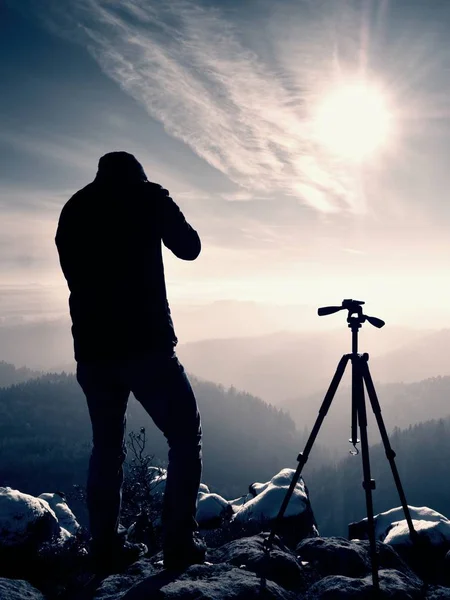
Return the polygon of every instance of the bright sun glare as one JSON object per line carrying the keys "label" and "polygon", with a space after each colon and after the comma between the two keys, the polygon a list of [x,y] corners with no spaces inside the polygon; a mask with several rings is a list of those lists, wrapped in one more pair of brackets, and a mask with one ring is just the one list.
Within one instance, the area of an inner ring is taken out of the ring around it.
{"label": "bright sun glare", "polygon": [[319,106],[315,119],[315,131],[318,141],[338,156],[356,161],[363,160],[385,146],[391,132],[391,115],[384,97],[380,91],[365,84],[355,84],[339,88],[327,95]]}

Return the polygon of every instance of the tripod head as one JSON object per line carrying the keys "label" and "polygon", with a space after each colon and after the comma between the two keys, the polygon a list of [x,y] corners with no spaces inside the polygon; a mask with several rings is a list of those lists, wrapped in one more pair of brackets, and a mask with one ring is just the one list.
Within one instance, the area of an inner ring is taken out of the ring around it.
{"label": "tripod head", "polygon": [[319,316],[324,316],[332,314],[342,310],[347,310],[348,312],[347,321],[350,328],[358,330],[366,320],[375,327],[380,328],[384,326],[385,322],[378,318],[369,316],[363,314],[362,306],[366,302],[352,299],[344,299],[341,306],[331,306],[319,308],[318,313]]}

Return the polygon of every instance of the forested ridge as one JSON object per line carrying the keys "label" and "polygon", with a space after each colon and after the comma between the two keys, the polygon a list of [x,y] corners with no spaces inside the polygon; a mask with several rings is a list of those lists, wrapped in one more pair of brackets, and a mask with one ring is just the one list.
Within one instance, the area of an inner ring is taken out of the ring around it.
{"label": "forested ridge", "polygon": [[[395,428],[390,438],[391,445],[397,455],[395,459],[408,503],[413,506],[428,506],[450,518],[450,417],[413,425],[403,430]],[[347,524],[366,517],[365,495],[362,485],[363,478],[361,456],[349,456],[335,464],[331,464],[312,471],[306,479],[321,535],[347,535]],[[370,447],[371,473],[376,482],[376,488],[373,493],[375,513],[381,512],[401,505],[388,460],[381,443]]]}
{"label": "forested ridge", "polygon": [[[75,484],[84,484],[88,457],[91,445],[91,428],[85,398],[74,376],[65,373],[47,375],[0,390],[0,485],[9,485],[34,494],[57,489],[63,490]],[[190,377],[200,406],[204,435],[204,481],[214,489],[229,497],[245,494],[249,484],[257,480],[265,480],[287,465],[293,466],[300,447],[304,444],[304,436],[297,431],[294,423],[288,414],[250,395],[232,388],[228,389]],[[139,430],[143,425],[147,430],[148,452],[155,455],[157,460],[164,462],[167,456],[167,447],[165,439],[139,404],[131,396],[128,409],[128,432]],[[316,459],[319,464],[325,460],[324,450],[319,448]]]}

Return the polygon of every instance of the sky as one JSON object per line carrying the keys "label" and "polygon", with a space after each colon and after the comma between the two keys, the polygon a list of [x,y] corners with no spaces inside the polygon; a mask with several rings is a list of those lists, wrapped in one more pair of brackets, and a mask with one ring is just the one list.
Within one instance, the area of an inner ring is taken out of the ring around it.
{"label": "sky", "polygon": [[[450,327],[450,213],[448,197],[450,182],[450,47],[446,41],[450,24],[450,3],[446,0],[276,0],[217,1],[160,0],[21,0],[0,0],[0,323],[67,316],[67,289],[59,268],[54,239],[60,209],[72,194],[94,179],[99,157],[110,150],[132,151],[143,164],[149,179],[165,186],[203,239],[202,255],[190,264],[165,255],[169,301],[181,307],[228,300],[315,306],[340,303],[343,298],[365,299],[368,311],[394,323],[430,327]],[[366,89],[373,104],[360,114],[363,100],[343,113],[341,90]],[[357,144],[370,141],[369,133],[379,141],[365,154]],[[341,135],[330,140],[330,131]]]}

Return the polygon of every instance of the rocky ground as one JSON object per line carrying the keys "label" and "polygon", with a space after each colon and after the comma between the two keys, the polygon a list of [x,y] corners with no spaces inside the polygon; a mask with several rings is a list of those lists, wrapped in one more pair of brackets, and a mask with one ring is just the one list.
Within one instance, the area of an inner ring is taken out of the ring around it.
{"label": "rocky ground", "polygon": [[[374,595],[370,554],[365,520],[350,526],[350,533],[362,539],[324,538],[319,536],[303,481],[299,485],[294,504],[287,516],[270,552],[265,552],[264,545],[273,516],[270,497],[275,496],[278,503],[282,488],[290,482],[285,472],[265,484],[254,484],[245,500],[228,501],[202,496],[203,512],[207,506],[219,506],[228,516],[228,521],[218,526],[218,516],[210,507],[206,512],[211,526],[203,531],[208,545],[207,562],[178,573],[163,570],[161,552],[146,556],[121,573],[101,579],[95,577],[90,569],[86,548],[87,534],[79,525],[63,497],[57,494],[45,494],[38,499],[8,488],[0,488],[0,600],[146,600],[150,599],[209,600],[240,600],[258,598],[283,600],[350,599],[450,599],[450,523],[446,517],[427,508],[410,507],[421,542],[412,546],[400,510],[394,509],[376,516],[377,552],[380,594]],[[139,539],[139,527],[129,529],[129,534]],[[235,506],[233,511],[228,510],[231,503]],[[240,512],[240,519],[232,519]],[[240,509],[246,503],[245,513]]]}

